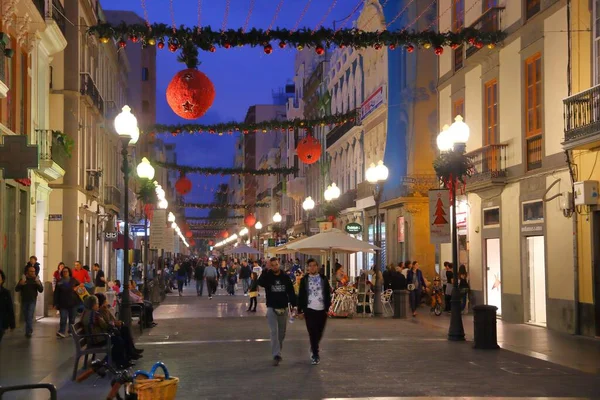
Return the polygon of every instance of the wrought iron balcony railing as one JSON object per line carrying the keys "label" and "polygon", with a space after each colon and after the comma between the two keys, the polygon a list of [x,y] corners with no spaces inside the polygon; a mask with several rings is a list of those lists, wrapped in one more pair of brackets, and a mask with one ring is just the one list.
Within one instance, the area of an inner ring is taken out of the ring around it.
{"label": "wrought iron balcony railing", "polygon": [[80,73],[80,93],[90,98],[94,106],[96,106],[101,114],[105,113],[104,112],[104,101],[101,96],[99,91],[89,73]]}
{"label": "wrought iron balcony railing", "polygon": [[121,207],[123,203],[123,199],[121,191],[118,187],[110,185],[106,185],[104,189],[104,201],[107,206],[113,206],[117,208]]}
{"label": "wrought iron balcony railing", "polygon": [[[501,15],[503,10],[504,12],[505,7],[491,7],[482,14],[470,27],[478,30],[482,32],[486,32],[488,33],[500,31],[502,26],[501,21]],[[466,56],[467,58],[471,56],[476,53],[480,49],[474,45],[470,45],[466,50]]]}
{"label": "wrought iron balcony railing", "polygon": [[331,131],[327,133],[326,139],[326,143],[327,149],[339,140],[349,131],[356,126],[360,126],[361,124],[360,114],[359,114],[358,109],[355,113],[355,117],[338,126],[334,127]]}
{"label": "wrought iron balcony railing", "polygon": [[64,35],[66,31],[66,23],[65,10],[60,0],[47,0],[47,11],[46,16],[52,18],[56,23],[63,34]]}
{"label": "wrought iron balcony railing", "polygon": [[508,144],[491,144],[468,153],[465,155],[472,161],[474,168],[473,174],[469,179],[468,183],[491,181],[495,180],[499,178],[504,179],[507,173],[506,168],[506,155]]}
{"label": "wrought iron balcony railing", "polygon": [[564,112],[565,145],[575,140],[586,139],[596,136],[600,137],[600,84],[587,90],[571,96],[563,100]]}
{"label": "wrought iron balcony railing", "polygon": [[69,156],[65,147],[65,143],[62,142],[58,135],[53,134],[52,130],[46,129],[36,129],[35,133],[36,135],[36,141],[39,151],[39,157],[40,161],[53,161],[63,169],[67,169],[68,160]]}

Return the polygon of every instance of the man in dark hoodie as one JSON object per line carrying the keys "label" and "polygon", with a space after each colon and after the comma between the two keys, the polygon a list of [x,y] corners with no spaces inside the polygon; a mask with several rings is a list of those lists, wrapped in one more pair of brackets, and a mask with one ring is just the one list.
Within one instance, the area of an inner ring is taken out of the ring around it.
{"label": "man in dark hoodie", "polygon": [[295,310],[296,302],[296,297],[292,281],[280,268],[277,258],[274,257],[270,259],[270,269],[266,270],[260,277],[257,284],[265,288],[267,312],[267,319],[269,324],[273,361],[273,365],[276,366],[282,361],[281,352],[285,337],[288,317],[288,308],[290,303]]}
{"label": "man in dark hoodie", "polygon": [[[198,261],[195,268],[194,272],[194,276],[196,281],[196,286],[197,294],[198,296],[202,296],[203,292],[204,282],[204,275],[205,267],[202,261]],[[209,288],[209,297],[211,293]]]}
{"label": "man in dark hoodie", "polygon": [[23,274],[27,274],[27,271],[28,267],[33,266],[35,269],[35,275],[38,276],[39,276],[40,269],[40,265],[37,261],[37,257],[35,256],[31,256],[29,261],[24,268]]}
{"label": "man in dark hoodie", "polygon": [[43,286],[39,278],[36,274],[35,266],[28,266],[26,273],[18,283],[14,291],[21,293],[21,302],[25,318],[26,328],[26,337],[31,338],[33,331],[33,323],[38,292],[43,292]]}

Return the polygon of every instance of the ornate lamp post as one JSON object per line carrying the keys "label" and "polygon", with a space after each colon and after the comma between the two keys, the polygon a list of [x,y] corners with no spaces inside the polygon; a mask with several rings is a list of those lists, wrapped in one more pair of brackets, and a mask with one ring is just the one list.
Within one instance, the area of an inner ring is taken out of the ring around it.
{"label": "ornate lamp post", "polygon": [[[366,172],[366,180],[373,185],[373,195],[376,207],[376,221],[375,226],[376,230],[375,243],[376,247],[381,247],[381,232],[380,205],[381,197],[383,190],[383,183],[387,180],[389,173],[389,169],[382,163],[384,162],[380,160],[377,165],[372,163]],[[380,282],[379,275],[382,263],[380,250],[376,250],[374,268],[376,284],[374,288],[374,315],[379,316],[383,315],[381,300],[381,296],[382,282]]]}
{"label": "ornate lamp post", "polygon": [[309,195],[304,201],[302,205],[303,210],[306,211],[307,216],[306,225],[305,230],[306,228],[306,235],[310,237],[310,214],[311,210],[313,210],[315,206],[315,202]]}
{"label": "ornate lamp post", "polygon": [[459,181],[463,181],[465,176],[469,174],[470,166],[470,162],[465,156],[466,144],[469,137],[469,128],[460,115],[455,118],[455,122],[449,127],[446,125],[438,136],[437,140],[437,144],[441,154],[434,164],[434,167],[438,176],[450,190],[452,214],[451,225],[452,249],[453,281],[453,286],[451,298],[451,319],[448,334],[448,339],[452,341],[465,341],[465,336],[461,313],[461,298],[458,283],[458,246],[456,210],[456,186]]}
{"label": "ornate lamp post", "polygon": [[[149,249],[148,236],[148,216],[144,208],[144,245],[143,252],[144,274],[144,298],[149,301],[148,280],[147,276],[148,274],[148,253]],[[155,170],[146,157],[143,157],[141,162],[138,165],[136,169],[138,177],[147,180],[149,183],[153,179],[155,174]]]}
{"label": "ornate lamp post", "polygon": [[[260,233],[259,233],[262,228],[263,227],[261,222],[259,221],[257,221],[254,226],[256,230],[257,244],[257,249],[260,253]],[[260,257],[260,254],[259,255]]]}
{"label": "ornate lamp post", "polygon": [[341,194],[341,192],[339,188],[335,183],[332,183],[332,184],[328,186],[324,193],[324,196],[325,200],[329,202],[335,200],[339,198]]}
{"label": "ornate lamp post", "polygon": [[114,122],[115,129],[121,139],[122,171],[124,175],[124,202],[123,206],[124,224],[124,235],[123,248],[124,252],[123,261],[123,290],[120,314],[121,318],[127,326],[131,326],[131,315],[129,289],[130,266],[128,261],[129,241],[129,212],[128,185],[130,168],[128,160],[128,146],[136,144],[139,137],[139,130],[136,117],[131,112],[130,107],[126,105],[122,108],[122,112],[117,115]]}
{"label": "ornate lamp post", "polygon": [[276,212],[273,216],[273,222],[278,223],[280,223],[282,221],[282,217],[280,213],[278,212]]}

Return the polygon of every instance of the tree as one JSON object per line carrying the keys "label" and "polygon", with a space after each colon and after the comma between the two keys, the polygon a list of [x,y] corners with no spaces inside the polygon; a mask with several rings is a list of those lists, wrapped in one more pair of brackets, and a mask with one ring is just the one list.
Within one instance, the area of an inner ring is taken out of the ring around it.
{"label": "tree", "polygon": [[436,204],[436,208],[434,214],[435,218],[432,225],[443,225],[448,224],[448,222],[444,216],[446,215],[443,204],[440,198],[438,198]]}

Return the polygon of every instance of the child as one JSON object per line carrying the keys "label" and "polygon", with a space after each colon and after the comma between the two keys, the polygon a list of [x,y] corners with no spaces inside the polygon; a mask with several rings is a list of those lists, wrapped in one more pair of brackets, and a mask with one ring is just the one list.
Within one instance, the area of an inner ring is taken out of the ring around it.
{"label": "child", "polygon": [[250,300],[249,307],[247,311],[248,312],[256,312],[257,303],[258,289],[258,275],[256,272],[252,272],[251,275],[251,281],[249,291],[249,296]]}

